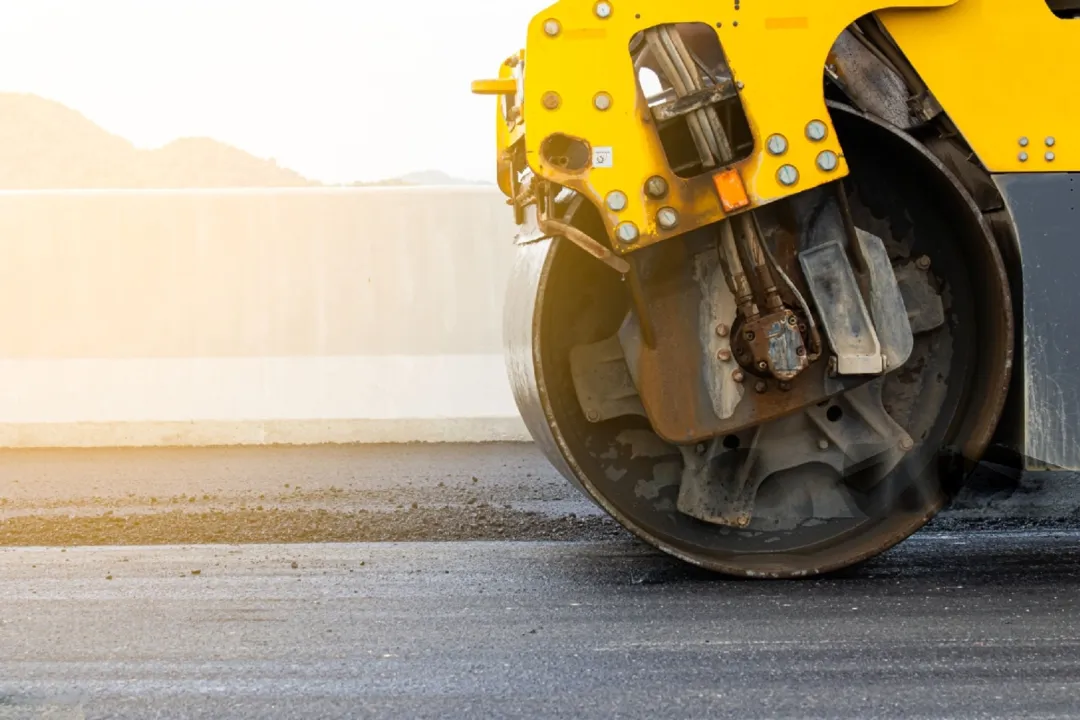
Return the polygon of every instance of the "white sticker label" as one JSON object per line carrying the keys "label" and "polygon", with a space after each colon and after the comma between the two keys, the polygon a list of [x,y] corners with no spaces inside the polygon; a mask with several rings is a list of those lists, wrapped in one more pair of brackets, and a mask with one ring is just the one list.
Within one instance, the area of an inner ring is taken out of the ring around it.
{"label": "white sticker label", "polygon": [[611,147],[595,147],[593,150],[592,167],[596,168],[613,168],[613,151]]}

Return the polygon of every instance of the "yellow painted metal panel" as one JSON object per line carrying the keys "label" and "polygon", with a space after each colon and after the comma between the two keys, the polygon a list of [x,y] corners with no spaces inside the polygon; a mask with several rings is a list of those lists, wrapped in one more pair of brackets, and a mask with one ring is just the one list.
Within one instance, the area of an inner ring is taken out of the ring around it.
{"label": "yellow painted metal panel", "polygon": [[[623,253],[725,217],[710,175],[684,180],[675,177],[669,168],[646,103],[637,86],[629,50],[630,40],[636,32],[664,23],[707,22],[716,30],[734,74],[755,140],[755,151],[737,166],[754,207],[840,178],[848,172],[824,103],[822,72],[828,53],[837,36],[855,19],[886,6],[943,7],[957,0],[778,0],[725,4],[710,0],[612,0],[609,16],[601,17],[593,0],[562,0],[534,17],[528,33],[524,113],[528,164],[538,175],[581,192],[602,209],[610,233],[619,222],[634,222],[640,230],[640,240],[630,246],[612,243]],[[543,140],[556,132],[580,138],[594,148],[610,148],[610,167],[588,167],[577,173],[544,164],[538,152]],[[666,177],[672,191],[660,202],[647,197],[642,187],[653,174]],[[684,221],[668,232],[659,228],[655,219],[658,209],[666,205],[676,208]],[[765,138],[776,132],[786,136],[790,147],[782,157],[774,157],[765,152]],[[621,190],[630,198],[625,209],[617,213],[606,210],[603,200],[612,190]],[[830,129],[825,140],[815,143],[804,135],[808,121],[823,120]],[[829,173],[818,169],[815,159],[826,148],[841,155],[837,168]],[[788,188],[778,181],[777,172],[784,163],[796,166],[800,180]],[[593,103],[600,92],[609,94],[612,104],[604,111]],[[550,93],[558,93],[558,104],[543,101]]]}
{"label": "yellow painted metal panel", "polygon": [[1065,20],[1054,16],[1044,0],[961,0],[953,6],[929,12],[885,11],[879,17],[982,162],[992,173],[1080,171],[1080,20]]}

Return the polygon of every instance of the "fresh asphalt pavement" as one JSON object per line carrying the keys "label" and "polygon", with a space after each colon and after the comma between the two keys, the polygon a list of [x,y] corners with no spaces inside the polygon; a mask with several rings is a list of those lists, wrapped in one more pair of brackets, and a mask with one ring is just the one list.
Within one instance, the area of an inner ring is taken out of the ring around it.
{"label": "fresh asphalt pavement", "polygon": [[[616,533],[597,540],[590,531],[555,542],[532,539],[373,542],[12,547],[0,549],[0,720],[31,718],[639,717],[935,717],[1080,717],[1080,534],[1067,520],[998,532],[925,532],[861,567],[828,577],[798,582],[732,581],[695,570]],[[11,498],[0,526],[41,516],[55,522],[93,512],[123,517],[125,501],[136,504],[138,516],[181,512],[175,505],[219,503],[219,508],[194,508],[192,518],[231,514],[251,492],[288,507],[315,502],[319,514],[338,497],[354,511],[376,501],[406,515],[416,510],[382,490],[410,486],[419,504],[467,505],[477,485],[500,505],[552,501],[556,514],[592,517],[562,494],[528,447],[461,452],[458,467],[446,463],[456,449],[391,464],[398,477],[352,470],[346,451],[283,454],[215,454],[75,455],[44,469],[24,458],[25,470],[0,477]],[[1031,483],[1021,488],[992,487],[964,512],[984,511],[1010,495],[1038,496]],[[304,498],[270,493],[299,478],[319,492]],[[145,475],[163,510],[123,484]],[[445,464],[421,480],[403,480],[413,466],[432,468],[433,459]],[[116,491],[104,461],[119,469]],[[196,480],[199,468],[216,476]]]}

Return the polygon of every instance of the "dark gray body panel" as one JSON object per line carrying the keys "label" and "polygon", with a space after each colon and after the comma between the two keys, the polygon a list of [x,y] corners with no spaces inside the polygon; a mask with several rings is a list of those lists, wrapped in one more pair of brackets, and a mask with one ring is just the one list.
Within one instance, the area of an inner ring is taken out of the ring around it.
{"label": "dark gray body panel", "polygon": [[1080,468],[1080,311],[1080,174],[1075,173],[1001,174],[995,178],[1015,225],[1021,261],[1022,291],[1022,322],[1018,323],[1022,341],[1022,358],[1016,369],[1021,373],[1021,409],[1024,446],[1018,449],[1027,457],[1029,467]]}

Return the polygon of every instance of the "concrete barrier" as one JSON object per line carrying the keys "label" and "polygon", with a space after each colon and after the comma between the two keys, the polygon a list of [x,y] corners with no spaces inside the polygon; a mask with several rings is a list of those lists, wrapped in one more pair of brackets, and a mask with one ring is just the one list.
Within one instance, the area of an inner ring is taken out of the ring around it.
{"label": "concrete barrier", "polygon": [[0,447],[277,444],[344,442],[469,441],[528,439],[509,390],[501,360],[501,304],[511,260],[513,225],[501,194],[490,188],[396,188],[392,189],[0,192]]}

